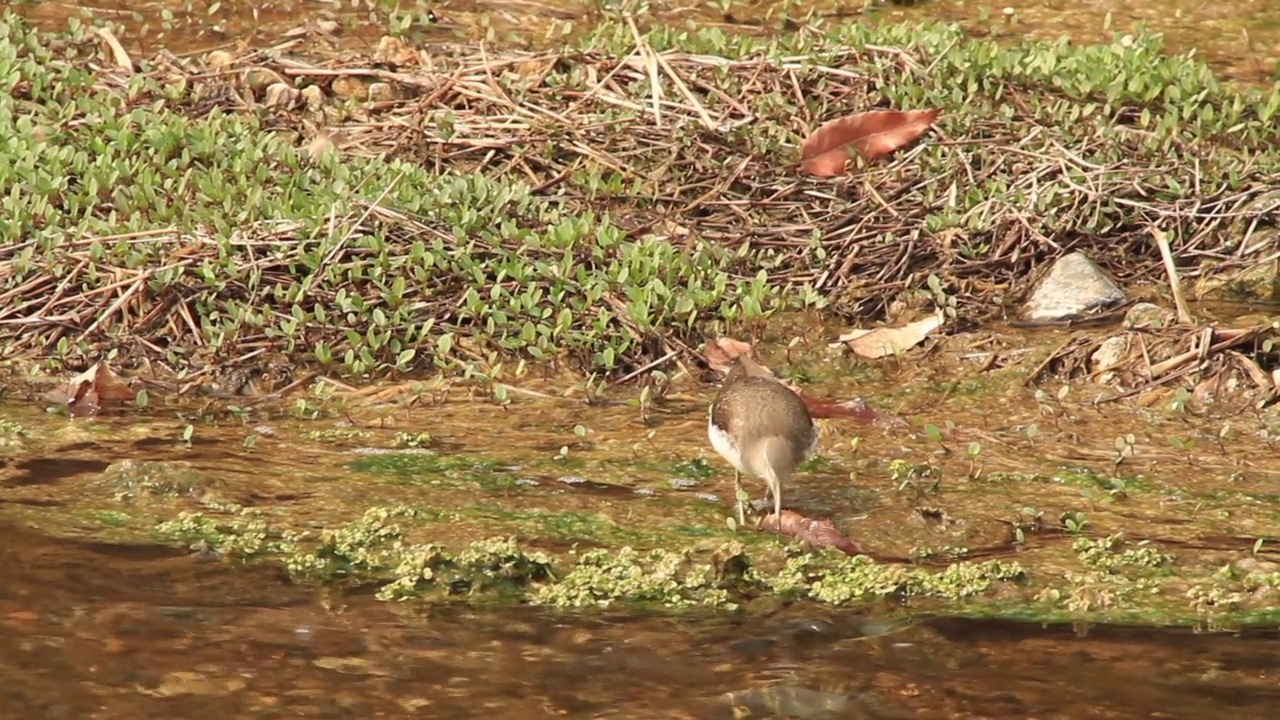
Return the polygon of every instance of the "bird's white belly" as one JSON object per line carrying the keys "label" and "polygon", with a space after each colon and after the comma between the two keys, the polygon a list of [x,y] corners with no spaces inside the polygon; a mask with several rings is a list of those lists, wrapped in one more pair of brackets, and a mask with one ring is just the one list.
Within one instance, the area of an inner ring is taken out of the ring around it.
{"label": "bird's white belly", "polygon": [[708,424],[708,434],[711,445],[722,457],[733,465],[740,472],[750,474],[744,463],[744,459],[741,453],[729,436],[709,419]]}

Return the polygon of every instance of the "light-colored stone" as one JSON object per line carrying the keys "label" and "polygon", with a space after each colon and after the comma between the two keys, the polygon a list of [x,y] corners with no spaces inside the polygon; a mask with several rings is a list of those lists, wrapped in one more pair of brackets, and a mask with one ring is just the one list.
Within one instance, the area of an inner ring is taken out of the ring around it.
{"label": "light-colored stone", "polygon": [[1126,329],[1168,327],[1176,321],[1175,313],[1154,303],[1142,302],[1134,305],[1125,315],[1123,325]]}
{"label": "light-colored stone", "polygon": [[1122,365],[1128,357],[1130,346],[1127,335],[1122,334],[1106,339],[1090,357],[1093,371],[1100,373],[1097,379],[1099,383],[1108,384],[1116,380],[1116,373],[1109,371]]}
{"label": "light-colored stone", "polygon": [[268,68],[260,67],[256,67],[250,69],[245,72],[245,80],[249,87],[256,93],[262,93],[271,85],[279,83],[285,83],[285,78],[277,72]]}
{"label": "light-colored stone", "polygon": [[406,43],[400,38],[392,36],[383,36],[380,40],[374,56],[376,61],[385,62],[392,62],[411,54],[411,51]]}
{"label": "light-colored stone", "polygon": [[348,76],[341,76],[334,79],[331,85],[332,92],[337,97],[343,99],[349,99],[362,102],[368,99],[370,80]]}
{"label": "light-colored stone", "polygon": [[269,107],[278,107],[289,109],[295,106],[299,100],[301,94],[298,90],[286,83],[275,83],[267,87],[263,103]]}
{"label": "light-colored stone", "polygon": [[1025,318],[1034,321],[1047,321],[1060,320],[1083,315],[1122,303],[1125,299],[1124,293],[1094,262],[1082,253],[1074,252],[1059,258],[1050,270],[1040,281],[1024,307]]}
{"label": "light-colored stone", "polygon": [[379,102],[384,102],[396,100],[396,92],[394,88],[390,83],[382,82],[377,82],[369,85],[368,90],[368,96],[370,101]]}
{"label": "light-colored stone", "polygon": [[225,50],[215,50],[208,53],[205,57],[206,65],[212,69],[219,70],[229,67],[235,62],[235,56],[231,53]]}
{"label": "light-colored stone", "polygon": [[325,105],[326,97],[323,89],[317,85],[310,85],[301,89],[301,97],[308,110],[314,112],[320,111]]}

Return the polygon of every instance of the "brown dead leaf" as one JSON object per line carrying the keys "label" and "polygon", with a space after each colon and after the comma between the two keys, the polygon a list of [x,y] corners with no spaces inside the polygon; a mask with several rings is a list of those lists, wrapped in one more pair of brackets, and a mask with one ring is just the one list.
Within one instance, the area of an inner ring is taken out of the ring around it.
{"label": "brown dead leaf", "polygon": [[827,122],[821,126],[803,142],[801,167],[811,174],[823,177],[835,177],[845,172],[849,148],[853,148],[868,161],[878,158],[912,142],[933,124],[939,113],[936,109],[905,111],[872,111],[859,113]]}
{"label": "brown dead leaf", "polygon": [[72,416],[81,415],[93,415],[106,406],[133,401],[138,394],[132,383],[126,381],[112,371],[105,362],[100,361],[81,374],[69,380],[67,384],[45,394],[46,400],[58,404],[67,406]]}
{"label": "brown dead leaf", "polygon": [[823,400],[806,396],[797,389],[791,388],[801,397],[813,418],[821,419],[844,418],[850,418],[862,424],[872,424],[878,419],[878,414],[861,397],[846,401]]}
{"label": "brown dead leaf", "polygon": [[745,353],[753,359],[757,357],[754,347],[749,343],[729,338],[720,337],[708,342],[704,349],[704,358],[712,370],[722,375],[727,373],[730,365],[737,356]]}
{"label": "brown dead leaf", "polygon": [[780,519],[772,513],[763,518],[758,525],[758,529],[775,531],[783,535],[808,544],[816,549],[833,548],[851,556],[863,554],[861,548],[838,530],[830,520],[814,520],[789,510],[783,510]]}
{"label": "brown dead leaf", "polygon": [[932,332],[945,323],[945,314],[939,309],[930,317],[896,328],[857,329],[841,335],[836,343],[846,343],[852,351],[861,356],[873,359],[895,354],[909,349],[920,343]]}

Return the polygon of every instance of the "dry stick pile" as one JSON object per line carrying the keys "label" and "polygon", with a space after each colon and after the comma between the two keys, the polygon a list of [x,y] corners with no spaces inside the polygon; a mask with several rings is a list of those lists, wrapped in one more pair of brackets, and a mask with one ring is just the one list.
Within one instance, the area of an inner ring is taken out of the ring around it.
{"label": "dry stick pile", "polygon": [[[936,133],[893,159],[835,181],[806,178],[792,164],[801,138],[826,118],[886,104],[880,86],[894,80],[929,85],[929,68],[903,50],[873,47],[827,54],[821,58],[742,59],[652,50],[638,33],[629,55],[493,53],[466,47],[435,55],[384,42],[377,57],[336,60],[322,66],[286,55],[301,41],[214,64],[159,56],[151,71],[164,82],[183,82],[189,90],[183,110],[197,116],[213,109],[268,112],[267,126],[307,137],[330,133],[345,154],[399,156],[438,169],[523,177],[541,194],[574,209],[604,209],[635,233],[652,232],[682,243],[711,242],[765,250],[761,260],[774,283],[811,283],[847,315],[879,316],[900,291],[921,287],[931,272],[953,284],[971,319],[993,311],[992,292],[1023,283],[1042,260],[1068,249],[1084,249],[1123,278],[1144,277],[1160,270],[1149,229],[1156,224],[1182,240],[1176,248],[1181,259],[1214,258],[1229,268],[1240,263],[1231,229],[1248,223],[1248,206],[1276,182],[1246,165],[1235,193],[1205,182],[1199,157],[1212,161],[1210,149],[1178,145],[1170,152],[1153,152],[1142,133],[1119,127],[1115,120],[1067,123],[1051,116],[1040,90],[1006,87],[998,100],[975,98],[972,113],[945,113]],[[199,335],[194,317],[168,314],[175,336]],[[103,69],[100,80],[109,87],[126,88],[130,69]],[[280,250],[290,242],[273,227],[260,233]],[[1170,198],[1168,177],[1177,177],[1189,193]],[[123,303],[134,281],[121,283],[111,308]],[[338,108],[333,97],[369,98]],[[592,182],[616,182],[617,186],[595,192]],[[364,218],[386,224],[386,212]],[[947,220],[931,231],[929,220]],[[239,347],[257,354],[252,342]]]}
{"label": "dry stick pile", "polygon": [[[1276,178],[1247,178],[1236,193],[1204,183],[1200,163],[1143,148],[1144,133],[1110,125],[1096,130],[1062,127],[1028,108],[1028,92],[1011,88],[1000,102],[1019,108],[1010,119],[942,119],[941,129],[964,139],[930,138],[888,163],[835,182],[804,178],[789,161],[804,134],[829,117],[884,103],[878,88],[885,63],[925,84],[927,70],[902,50],[872,47],[824,58],[825,66],[805,57],[739,60],[652,50],[637,32],[635,49],[626,57],[522,53],[427,56],[405,51],[394,61],[361,59],[319,67],[289,58],[260,64],[292,82],[312,83],[331,94],[342,80],[355,80],[391,99],[367,103],[358,119],[330,125],[347,153],[399,155],[437,168],[525,177],[538,190],[578,208],[606,208],[639,231],[775,250],[768,267],[773,283],[811,283],[822,293],[852,301],[840,308],[849,314],[878,315],[897,293],[934,272],[974,293],[1024,278],[1041,260],[1067,249],[1084,249],[1122,277],[1149,276],[1159,268],[1149,229],[1155,224],[1184,238],[1177,250],[1182,259],[1238,260],[1229,226],[1251,215],[1245,210]],[[227,74],[191,76],[212,104],[239,110],[256,104],[250,91]],[[591,194],[582,177],[616,172],[627,191]],[[309,121],[307,112],[276,106],[276,121],[297,129]],[[929,216],[951,216],[947,228],[931,233],[923,225]],[[1169,176],[1181,179],[1186,196],[1166,199]],[[1178,151],[1193,158],[1200,150],[1184,147]],[[1089,227],[1106,229],[1104,237],[1087,233]]]}

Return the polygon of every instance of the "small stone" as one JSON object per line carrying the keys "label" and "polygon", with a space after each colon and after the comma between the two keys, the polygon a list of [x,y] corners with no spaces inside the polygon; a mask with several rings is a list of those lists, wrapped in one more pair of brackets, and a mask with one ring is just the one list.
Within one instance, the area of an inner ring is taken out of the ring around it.
{"label": "small stone", "polygon": [[332,91],[336,97],[361,101],[367,100],[369,95],[369,83],[361,79],[348,76],[341,76],[333,80],[331,87]]}
{"label": "small stone", "polygon": [[323,89],[316,85],[309,85],[301,90],[301,96],[308,110],[314,112],[321,110],[324,106],[326,99]]}
{"label": "small stone", "polygon": [[234,63],[236,57],[231,53],[224,50],[215,50],[208,53],[205,57],[205,63],[209,68],[217,70],[225,69]]}
{"label": "small stone", "polygon": [[1109,371],[1122,365],[1129,355],[1129,342],[1126,335],[1118,335],[1109,338],[1103,342],[1090,358],[1095,372],[1101,372],[1097,380],[1100,383],[1107,384],[1115,380],[1115,373]]}
{"label": "small stone", "polygon": [[410,51],[407,45],[402,39],[392,36],[383,36],[380,40],[374,57],[376,61],[385,62],[391,62],[406,55]]}
{"label": "small stone", "polygon": [[249,87],[256,93],[264,92],[269,86],[279,83],[285,83],[284,77],[272,70],[267,68],[257,67],[247,71],[245,75],[245,80]]}
{"label": "small stone", "polygon": [[1126,299],[1123,291],[1090,259],[1082,253],[1076,252],[1059,258],[1047,274],[1042,278],[1023,309],[1027,319],[1034,321],[1054,321],[1082,315],[1122,303]]}
{"label": "small stone", "polygon": [[1280,571],[1280,564],[1270,561],[1261,561],[1253,557],[1247,557],[1236,562],[1236,566],[1241,570],[1251,573],[1268,573]]}
{"label": "small stone", "polygon": [[370,101],[379,102],[387,102],[395,100],[397,94],[394,87],[390,83],[382,82],[376,82],[369,85],[368,90],[368,97]]}
{"label": "small stone", "polygon": [[266,90],[264,102],[268,107],[278,107],[286,109],[290,109],[296,105],[300,97],[300,92],[285,82],[271,84]]}
{"label": "small stone", "polygon": [[1173,312],[1152,303],[1143,302],[1135,304],[1125,315],[1123,325],[1126,329],[1145,328],[1158,328],[1170,326],[1175,322],[1176,317]]}

